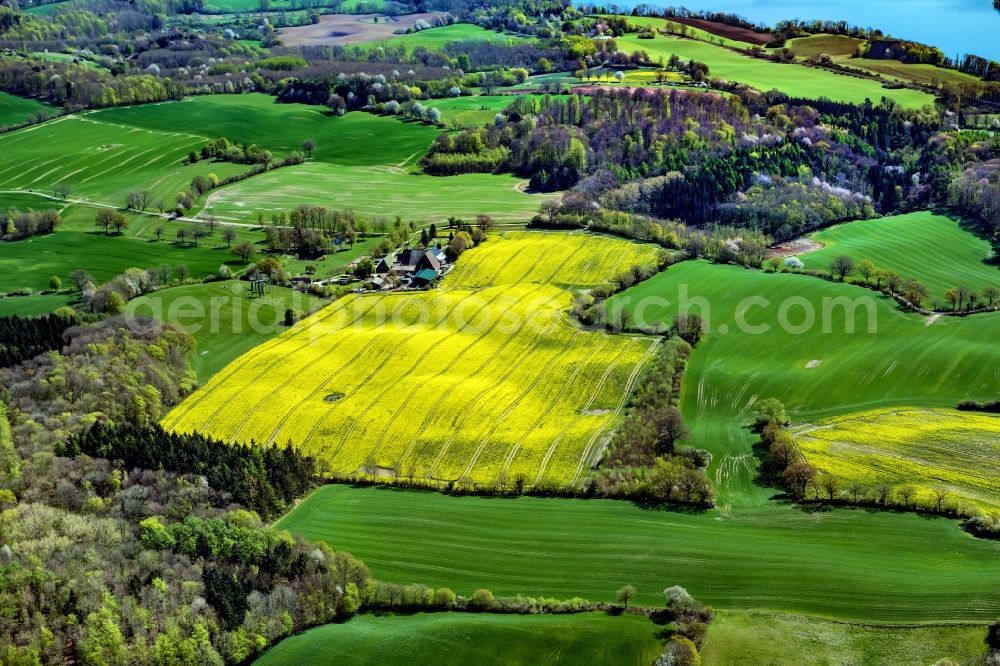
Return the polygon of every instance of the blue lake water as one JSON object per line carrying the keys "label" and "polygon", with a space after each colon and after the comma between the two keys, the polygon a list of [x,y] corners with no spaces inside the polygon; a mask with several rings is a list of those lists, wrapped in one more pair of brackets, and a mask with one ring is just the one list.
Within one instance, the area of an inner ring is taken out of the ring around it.
{"label": "blue lake water", "polygon": [[[971,53],[1000,61],[1000,12],[993,7],[992,0],[841,0],[825,3],[779,0],[686,0],[682,2],[648,2],[656,6],[683,6],[695,11],[706,10],[738,14],[754,22],[770,25],[785,19],[846,21],[852,25],[877,28],[898,38],[909,39],[937,46],[950,57]],[[635,2],[623,3],[633,7]]]}

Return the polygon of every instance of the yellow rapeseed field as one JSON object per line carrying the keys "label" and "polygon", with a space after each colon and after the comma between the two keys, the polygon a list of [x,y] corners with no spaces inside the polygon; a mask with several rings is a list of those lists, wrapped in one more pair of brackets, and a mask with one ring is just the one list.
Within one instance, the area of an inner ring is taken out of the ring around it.
{"label": "yellow rapeseed field", "polygon": [[656,350],[650,338],[580,330],[568,316],[573,290],[599,286],[630,266],[654,264],[657,251],[651,246],[587,234],[509,232],[465,253],[440,288],[427,292],[353,295],[342,299],[233,362],[177,407],[163,420],[167,429],[202,432],[228,441],[290,442],[323,461],[332,473],[373,474],[492,484],[499,480],[566,483],[578,477],[595,458],[619,415],[643,362]]}
{"label": "yellow rapeseed field", "polygon": [[948,503],[966,503],[991,511],[1000,507],[1000,416],[949,409],[883,408],[835,418],[799,429],[795,439],[807,460],[815,466],[842,479],[845,485],[852,483],[872,484],[886,482],[895,486],[910,485],[916,489],[916,498],[923,503],[934,504],[934,491],[941,488],[949,493]]}

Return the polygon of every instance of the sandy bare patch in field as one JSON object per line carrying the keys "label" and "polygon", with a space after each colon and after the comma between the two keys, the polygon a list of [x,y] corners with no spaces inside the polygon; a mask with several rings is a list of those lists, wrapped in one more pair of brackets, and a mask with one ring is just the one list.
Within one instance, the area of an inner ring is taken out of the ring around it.
{"label": "sandy bare patch in field", "polygon": [[676,18],[670,17],[669,21],[688,25],[702,30],[706,32],[726,38],[758,45],[763,45],[772,40],[772,35],[732,25],[695,18]]}
{"label": "sandy bare patch in field", "polygon": [[389,39],[410,28],[418,21],[422,19],[433,25],[434,20],[446,14],[441,12],[430,12],[399,16],[386,16],[379,14],[335,14],[321,16],[319,23],[310,25],[280,29],[281,41],[288,46],[349,45],[364,42]]}
{"label": "sandy bare patch in field", "polygon": [[767,257],[784,257],[797,255],[821,249],[823,244],[807,238],[800,238],[778,244],[768,249]]}

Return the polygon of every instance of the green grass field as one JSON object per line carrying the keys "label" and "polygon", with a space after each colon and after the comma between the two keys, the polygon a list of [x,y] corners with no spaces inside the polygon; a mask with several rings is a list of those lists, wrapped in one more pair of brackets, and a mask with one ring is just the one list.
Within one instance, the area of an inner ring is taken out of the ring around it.
{"label": "green grass field", "polygon": [[378,40],[356,44],[357,48],[368,49],[383,45],[404,46],[410,51],[419,46],[434,50],[440,50],[449,42],[463,40],[487,41],[503,43],[513,43],[526,40],[518,35],[498,33],[473,24],[459,23],[396,36],[386,40]]}
{"label": "green grass field", "polygon": [[25,122],[30,116],[45,112],[55,111],[52,107],[36,100],[23,98],[0,91],[0,128],[7,126],[16,125]]}
{"label": "green grass field", "polygon": [[710,77],[745,83],[763,91],[777,89],[790,95],[811,98],[825,97],[837,101],[861,103],[867,98],[877,103],[883,96],[893,99],[903,107],[917,108],[933,104],[933,96],[923,92],[905,89],[892,90],[883,88],[878,82],[833,73],[829,71],[796,64],[780,64],[765,60],[751,58],[721,47],[696,40],[659,36],[652,40],[640,39],[634,35],[627,35],[618,39],[619,47],[626,52],[644,50],[654,59],[662,56],[665,62],[673,53],[684,59],[693,59],[707,64],[710,69]]}
{"label": "green grass field", "polygon": [[253,143],[282,155],[301,149],[302,141],[313,139],[317,145],[313,158],[317,161],[353,166],[394,165],[410,162],[424,154],[440,130],[421,123],[357,112],[338,117],[328,114],[323,106],[278,103],[273,96],[254,93],[239,95],[206,95],[168,103],[108,109],[92,113],[88,117],[99,121],[163,132],[189,131],[212,138],[225,137],[232,141]]}
{"label": "green grass field", "polygon": [[945,309],[944,292],[952,287],[965,286],[978,292],[988,286],[1000,288],[1000,267],[984,263],[993,254],[990,242],[964,230],[955,219],[925,211],[896,216],[845,223],[811,234],[809,238],[824,245],[821,249],[799,256],[807,268],[829,270],[833,257],[847,254],[857,262],[868,259],[879,268],[896,272],[905,279],[917,279],[927,286],[930,292],[929,305],[936,301]]}
{"label": "green grass field", "polygon": [[303,315],[311,313],[326,303],[322,300],[285,287],[272,286],[264,297],[248,298],[247,282],[225,281],[204,284],[188,285],[161,290],[130,301],[126,312],[138,316],[152,316],[191,334],[199,344],[192,363],[200,382],[204,382],[226,365],[259,344],[287,330],[283,323],[285,310],[290,307]]}
{"label": "green grass field", "polygon": [[503,479],[535,483],[544,478],[563,486],[584,473],[617,420],[642,364],[657,350],[654,339],[579,330],[562,315],[571,302],[570,289],[604,285],[626,266],[655,264],[657,250],[651,245],[583,234],[511,232],[466,252],[438,289],[425,292],[349,296],[235,362],[167,414],[163,427],[181,432],[198,431],[226,441],[290,442],[323,462],[331,473],[405,476],[492,486]]}
{"label": "green grass field", "polygon": [[[811,421],[879,407],[953,407],[960,399],[994,399],[1000,387],[996,366],[995,332],[1000,314],[986,314],[963,319],[944,317],[932,322],[920,315],[903,313],[892,299],[862,288],[800,275],[754,271],[690,260],[674,266],[611,300],[635,312],[639,323],[668,322],[679,309],[702,310],[711,329],[693,354],[684,380],[681,409],[692,429],[692,442],[713,452],[712,470],[720,490],[722,512],[736,511],[738,506],[765,502],[769,493],[753,486],[754,459],[750,449],[756,438],[747,428],[756,400],[773,397],[785,402],[794,421]],[[836,306],[845,299],[849,307]]]}
{"label": "green grass field", "polygon": [[596,613],[562,616],[532,616],[442,613],[407,616],[359,616],[341,625],[326,625],[283,641],[255,661],[255,666],[274,666],[292,664],[303,666],[390,664],[434,664],[439,666],[492,665],[574,665],[583,663],[610,666],[649,666],[663,649],[654,634],[655,626],[647,618],[631,615],[616,617]]}
{"label": "green grass field", "polygon": [[844,510],[809,512],[783,505],[762,506],[728,519],[715,512],[702,514],[654,509],[616,500],[451,497],[437,493],[330,485],[318,489],[275,526],[321,540],[362,558],[378,579],[449,587],[466,596],[483,586],[499,594],[525,594],[610,601],[621,584],[635,585],[637,604],[663,604],[662,589],[679,583],[702,601],[725,610],[767,610],[859,621],[910,622],[992,621],[1000,611],[995,582],[1000,569],[1000,542],[978,540],[963,532],[955,521],[904,514]]}
{"label": "green grass field", "polygon": [[245,165],[202,162],[190,166],[182,163],[190,150],[199,148],[207,141],[202,137],[178,131],[166,132],[125,127],[92,119],[92,114],[65,117],[0,136],[0,151],[7,159],[0,166],[0,191],[32,191],[51,192],[54,185],[62,183],[71,186],[70,198],[122,206],[128,191],[143,189],[150,190],[154,202],[162,198],[173,202],[176,192],[186,189],[193,176],[214,173],[221,178],[248,169]]}
{"label": "green grass field", "polygon": [[812,617],[766,613],[751,613],[736,611],[722,611],[717,614],[711,626],[708,640],[702,651],[703,663],[707,666],[738,664],[742,666],[816,666],[836,664],[863,664],[867,666],[926,666],[947,658],[957,664],[979,663],[985,652],[984,638],[988,628],[984,625],[955,625],[893,626],[853,624],[826,621]]}
{"label": "green grass field", "polygon": [[349,167],[341,165],[313,162],[270,172],[214,191],[207,197],[201,216],[212,215],[227,221],[256,221],[259,213],[291,209],[301,204],[320,205],[338,209],[352,209],[361,215],[390,217],[398,215],[407,220],[439,223],[451,216],[472,219],[479,213],[487,213],[500,222],[526,223],[537,212],[542,201],[553,196],[528,194],[521,191],[526,182],[512,175],[476,174],[436,177],[390,166]]}
{"label": "green grass field", "polygon": [[[746,48],[751,45],[750,43],[713,34],[701,29],[689,25],[683,27],[692,38],[716,44],[740,48]],[[668,23],[673,26],[672,30],[676,32],[682,29],[682,24],[661,18],[656,17],[634,16],[624,16],[630,24],[646,27],[651,27],[658,30],[667,29]],[[598,15],[602,16],[613,16],[611,15]]]}
{"label": "green grass field", "polygon": [[973,83],[980,80],[976,77],[966,73],[929,64],[913,64],[890,60],[853,58],[843,61],[844,65],[869,71],[889,79],[905,82],[909,81],[920,84],[939,86],[946,83],[956,85]]}
{"label": "green grass field", "polygon": [[856,52],[858,47],[866,42],[862,39],[843,35],[820,34],[788,40],[785,46],[798,58],[806,58],[823,54],[829,55],[837,60],[852,57]]}
{"label": "green grass field", "polygon": [[495,95],[489,96],[483,95],[481,96],[468,96],[444,99],[428,100],[424,105],[440,109],[442,113],[442,121],[452,127],[462,127],[479,126],[492,123],[497,113],[501,111],[514,101],[515,97],[503,95]]}
{"label": "green grass field", "polygon": [[[63,211],[64,226],[51,234],[0,244],[0,292],[16,289],[30,288],[37,292],[46,289],[51,275],[60,277],[65,287],[69,287],[68,274],[79,268],[85,269],[99,282],[105,281],[131,267],[148,268],[163,264],[187,266],[190,276],[198,279],[217,273],[223,263],[237,270],[241,265],[241,261],[230,253],[217,228],[215,235],[201,240],[198,247],[178,245],[173,230],[184,223],[168,223],[150,218],[131,217],[134,221],[124,235],[107,235],[93,225],[95,208],[74,205]],[[169,230],[162,241],[155,240],[151,227],[162,225]],[[241,229],[239,234],[247,240],[261,236]],[[75,297],[67,292],[58,307],[71,301]],[[54,304],[57,299],[50,298],[47,303]],[[38,204],[37,209],[50,207]]]}

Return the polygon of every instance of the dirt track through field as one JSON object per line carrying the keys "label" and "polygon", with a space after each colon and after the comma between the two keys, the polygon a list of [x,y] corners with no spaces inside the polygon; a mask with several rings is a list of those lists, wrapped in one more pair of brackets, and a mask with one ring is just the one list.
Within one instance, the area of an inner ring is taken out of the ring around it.
{"label": "dirt track through field", "polygon": [[411,27],[418,21],[422,19],[433,25],[434,20],[446,14],[440,12],[431,12],[397,16],[386,16],[379,14],[336,14],[322,16],[318,24],[284,28],[280,32],[283,43],[288,46],[349,45],[373,41],[389,39]]}

